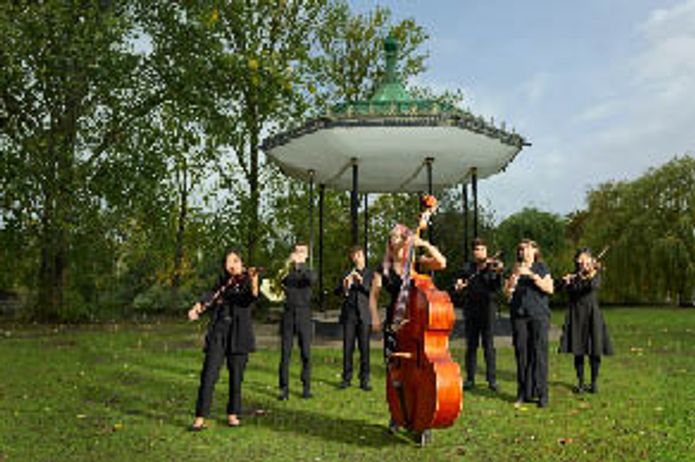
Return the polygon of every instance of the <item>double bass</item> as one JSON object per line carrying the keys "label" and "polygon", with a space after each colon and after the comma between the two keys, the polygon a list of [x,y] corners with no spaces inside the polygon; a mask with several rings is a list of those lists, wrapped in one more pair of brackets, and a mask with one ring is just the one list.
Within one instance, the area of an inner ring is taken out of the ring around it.
{"label": "double bass", "polygon": [[[452,358],[449,351],[449,336],[455,321],[453,305],[447,292],[437,289],[431,277],[414,271],[414,250],[411,238],[404,275],[409,272],[409,283],[405,282],[401,290],[407,301],[404,312],[399,315],[397,306],[395,316],[395,350],[388,356],[387,371],[387,397],[392,421],[413,433],[422,447],[431,441],[431,429],[451,427],[460,414],[463,396],[460,367]],[[427,218],[434,210],[437,200],[432,196],[424,196],[422,202],[423,213],[417,231],[417,236],[426,226]]]}

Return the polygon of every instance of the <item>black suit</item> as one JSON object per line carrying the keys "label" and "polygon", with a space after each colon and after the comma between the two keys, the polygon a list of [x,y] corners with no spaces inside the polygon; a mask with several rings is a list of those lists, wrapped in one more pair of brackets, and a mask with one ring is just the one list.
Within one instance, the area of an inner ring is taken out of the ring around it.
{"label": "black suit", "polygon": [[282,339],[281,352],[281,359],[279,367],[279,386],[281,390],[286,391],[289,385],[289,364],[292,348],[292,342],[296,331],[302,362],[302,369],[301,378],[305,391],[309,391],[311,370],[310,361],[310,347],[312,332],[311,307],[311,288],[316,280],[316,274],[305,264],[296,264],[282,281],[282,285],[286,296],[285,306],[281,323],[281,335]]}
{"label": "black suit", "polygon": [[369,367],[370,363],[369,356],[369,343],[372,320],[369,305],[369,296],[373,274],[367,267],[361,271],[357,271],[362,277],[362,283],[352,283],[346,291],[342,282],[352,271],[344,275],[335,291],[337,295],[341,293],[344,297],[340,318],[340,322],[343,326],[343,382],[348,383],[352,380],[353,370],[352,360],[356,339],[360,353],[360,366],[359,377],[361,385],[369,385]]}
{"label": "black suit", "polygon": [[[227,406],[227,414],[239,414],[241,410],[241,385],[249,352],[255,351],[255,339],[253,333],[251,311],[256,298],[251,292],[251,282],[247,279],[239,284],[227,288],[222,295],[208,310],[211,317],[205,339],[205,359],[200,378],[200,384],[196,406],[196,417],[208,417],[210,410],[214,386],[219,377],[220,368],[226,357],[229,373],[229,400]],[[202,299],[201,303],[206,304],[210,302],[214,293],[228,281],[226,273],[221,275],[214,289]]]}
{"label": "black suit", "polygon": [[469,262],[465,265],[460,277],[469,282],[465,290],[464,313],[464,318],[467,346],[465,362],[467,381],[474,382],[477,362],[477,350],[481,339],[486,365],[486,378],[489,384],[496,383],[496,353],[494,347],[494,326],[497,312],[496,293],[501,288],[501,275],[485,267],[480,270],[475,262]]}

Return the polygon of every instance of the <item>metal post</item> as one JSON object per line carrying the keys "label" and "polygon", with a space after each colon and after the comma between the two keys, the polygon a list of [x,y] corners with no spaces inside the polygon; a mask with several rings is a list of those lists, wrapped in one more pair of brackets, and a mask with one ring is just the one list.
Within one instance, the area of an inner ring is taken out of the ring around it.
{"label": "metal post", "polygon": [[463,219],[463,223],[464,261],[468,262],[469,258],[469,249],[470,245],[469,240],[469,217],[468,194],[468,183],[462,183],[462,201]]}
{"label": "metal post", "polygon": [[324,260],[324,208],[325,186],[324,184],[319,184],[319,234],[318,238],[319,242],[318,261],[319,259],[318,270],[319,307],[321,311],[325,311],[325,302],[323,286]]}
{"label": "metal post", "polygon": [[368,193],[364,193],[364,247],[365,263],[369,262],[368,261],[368,246],[369,225],[368,202]]}
{"label": "metal post", "polygon": [[309,237],[309,267],[313,269],[314,241],[314,222],[313,218],[314,204],[314,180],[315,172],[313,169],[309,171]]}
{"label": "metal post", "polygon": [[479,214],[478,205],[478,200],[477,177],[477,168],[473,167],[472,170],[471,181],[472,179],[472,188],[473,200],[474,204],[473,206],[474,210],[473,223],[473,234],[474,238],[479,237],[478,230],[478,218]]}
{"label": "metal post", "polygon": [[[427,185],[429,195],[433,194],[432,166],[434,159],[429,156],[426,160]],[[431,220],[428,227],[428,238],[431,243],[434,244],[435,237],[434,236],[434,228]]]}
{"label": "metal post", "polygon": [[352,173],[352,180],[351,203],[351,226],[352,244],[353,246],[358,244],[358,208],[359,204],[358,193],[358,167],[357,160],[353,158]]}

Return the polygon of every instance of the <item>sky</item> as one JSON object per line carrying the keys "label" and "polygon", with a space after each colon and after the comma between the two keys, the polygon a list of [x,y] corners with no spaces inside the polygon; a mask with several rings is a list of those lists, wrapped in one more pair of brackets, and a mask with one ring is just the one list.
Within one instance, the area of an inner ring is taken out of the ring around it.
{"label": "sky", "polygon": [[633,179],[679,155],[695,155],[695,0],[595,0],[569,1],[547,0],[351,0],[352,7],[361,12],[378,5],[389,7],[397,20],[412,17],[428,31],[430,38],[424,47],[430,54],[427,71],[410,83],[429,87],[435,90],[460,89],[464,92],[463,106],[488,119],[504,121],[533,144],[523,150],[505,172],[478,182],[481,204],[493,210],[497,220],[530,206],[562,215],[585,207],[586,192],[607,181]]}

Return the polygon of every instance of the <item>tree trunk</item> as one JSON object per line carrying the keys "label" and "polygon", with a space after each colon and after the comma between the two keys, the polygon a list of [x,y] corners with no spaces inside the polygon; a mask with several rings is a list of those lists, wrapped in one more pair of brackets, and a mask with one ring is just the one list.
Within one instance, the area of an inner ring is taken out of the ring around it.
{"label": "tree trunk", "polygon": [[173,274],[171,284],[174,295],[174,300],[176,300],[181,281],[184,252],[184,237],[186,228],[187,210],[187,199],[189,190],[187,168],[184,164],[183,171],[176,174],[181,176],[179,183],[179,206],[178,223],[176,237]]}
{"label": "tree trunk", "polygon": [[249,172],[250,174],[248,179],[250,188],[250,192],[248,242],[248,249],[247,265],[252,266],[256,262],[257,256],[257,248],[259,240],[259,199],[260,195],[259,186],[259,164],[258,160],[259,156],[258,148],[259,142],[259,137],[257,121],[254,113],[254,123],[251,127],[250,140],[250,167]]}

